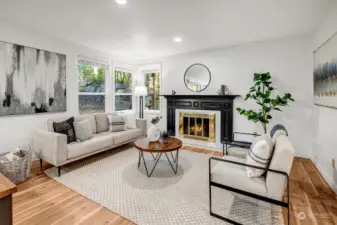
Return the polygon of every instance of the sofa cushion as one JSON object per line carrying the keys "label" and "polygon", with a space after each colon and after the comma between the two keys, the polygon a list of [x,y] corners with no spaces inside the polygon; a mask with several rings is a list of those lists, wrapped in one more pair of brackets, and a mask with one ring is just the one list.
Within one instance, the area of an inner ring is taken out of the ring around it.
{"label": "sofa cushion", "polygon": [[76,140],[76,136],[74,128],[74,117],[72,117],[64,121],[60,122],[53,122],[53,127],[55,132],[58,133],[67,135],[67,143],[75,142]]}
{"label": "sofa cushion", "polygon": [[101,150],[105,148],[112,147],[114,144],[113,137],[111,136],[103,135],[99,134],[95,134],[93,138],[90,139],[83,142],[77,143],[78,142],[71,143],[67,145],[68,152],[68,156],[67,159],[72,159],[78,157],[95,152]]}
{"label": "sofa cushion", "polygon": [[[74,120],[75,122],[85,120],[83,119],[87,119],[89,120],[92,127],[93,132],[95,135],[96,131],[96,124],[95,115],[93,114],[80,114],[82,115],[74,116]],[[47,121],[47,130],[51,132],[54,132],[53,123],[56,122],[61,122],[66,120],[70,118],[69,116],[67,117],[59,117],[49,118]]]}
{"label": "sofa cushion", "polygon": [[[238,165],[224,162],[218,162],[211,171],[211,175],[212,181],[218,183],[235,188],[241,190],[253,193],[264,196],[267,196],[266,182],[265,177],[251,178],[248,177],[245,170],[245,166]],[[245,160],[243,159],[231,156],[224,156],[223,159],[227,160],[241,163],[245,163]]]}
{"label": "sofa cushion", "polygon": [[142,130],[140,129],[127,129],[129,130],[114,132],[102,132],[101,135],[103,135],[113,137],[115,146],[116,145],[119,145],[142,136]]}
{"label": "sofa cushion", "polygon": [[97,133],[99,133],[104,132],[109,130],[109,122],[107,114],[103,113],[104,114],[95,114],[96,125],[96,129]]}
{"label": "sofa cushion", "polygon": [[137,128],[136,121],[136,114],[134,113],[130,113],[132,114],[125,114],[124,116],[125,124],[125,128],[128,129],[135,129]]}
{"label": "sofa cushion", "polygon": [[91,126],[89,120],[85,119],[86,120],[76,121],[74,123],[74,127],[76,135],[76,138],[77,142],[82,142],[89,139],[93,137],[92,127]]}
{"label": "sofa cushion", "polygon": [[55,132],[54,129],[53,124],[54,122],[58,123],[69,119],[71,117],[69,116],[67,117],[61,117],[49,118],[47,121],[47,130],[51,132]]}
{"label": "sofa cushion", "polygon": [[82,114],[78,116],[75,116],[75,122],[86,120],[89,120],[92,130],[93,134],[94,134],[98,133],[96,131],[96,122],[94,114]]}
{"label": "sofa cushion", "polygon": [[124,131],[125,129],[125,124],[124,117],[122,116],[116,116],[108,115],[109,123],[109,131],[114,132],[120,131]]}

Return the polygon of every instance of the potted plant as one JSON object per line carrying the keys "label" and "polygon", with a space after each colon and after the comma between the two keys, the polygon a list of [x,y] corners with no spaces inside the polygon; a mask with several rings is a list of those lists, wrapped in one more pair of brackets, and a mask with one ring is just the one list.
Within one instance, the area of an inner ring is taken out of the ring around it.
{"label": "potted plant", "polygon": [[271,76],[269,72],[264,74],[254,73],[254,85],[250,89],[249,93],[246,95],[245,100],[251,99],[255,100],[260,107],[261,108],[257,111],[239,108],[236,109],[240,114],[248,118],[248,120],[255,122],[255,123],[260,122],[262,126],[265,134],[267,131],[267,125],[272,118],[271,113],[274,111],[283,111],[279,108],[287,106],[289,101],[294,101],[290,93],[285,93],[283,96],[277,95],[274,99],[272,93],[276,90],[272,87]]}
{"label": "potted plant", "polygon": [[160,129],[156,126],[159,122],[162,117],[157,116],[151,119],[151,124],[152,124],[148,130],[147,135],[148,139],[152,142],[158,141],[160,137]]}

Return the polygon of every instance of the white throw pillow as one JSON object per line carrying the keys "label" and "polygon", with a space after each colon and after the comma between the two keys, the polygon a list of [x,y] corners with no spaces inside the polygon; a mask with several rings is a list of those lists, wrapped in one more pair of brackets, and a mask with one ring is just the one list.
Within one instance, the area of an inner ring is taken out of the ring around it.
{"label": "white throw pillow", "polygon": [[86,119],[81,121],[75,122],[74,121],[74,126],[76,137],[76,141],[78,142],[82,142],[89,139],[93,137],[93,133],[91,125],[89,121],[89,120]]}
{"label": "white throw pillow", "polygon": [[132,114],[126,114],[124,115],[125,127],[127,129],[135,129],[137,128],[136,121],[136,114],[134,113]]}
{"label": "white throw pillow", "polygon": [[[270,162],[272,154],[273,146],[273,144],[270,135],[266,134],[255,138],[253,144],[252,144],[246,157],[246,164],[247,164],[264,168],[267,168]],[[246,172],[249,178],[258,177],[262,176],[265,172],[265,170],[257,169],[249,167],[246,166]]]}
{"label": "white throw pillow", "polygon": [[109,131],[112,132],[124,131],[125,129],[125,121],[123,116],[120,116],[108,115],[109,123]]}

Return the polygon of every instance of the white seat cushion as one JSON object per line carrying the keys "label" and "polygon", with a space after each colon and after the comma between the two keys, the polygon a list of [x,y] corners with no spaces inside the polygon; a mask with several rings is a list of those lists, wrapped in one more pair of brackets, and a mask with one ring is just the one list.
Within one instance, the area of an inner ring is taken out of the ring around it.
{"label": "white seat cushion", "polygon": [[104,135],[105,135],[113,137],[114,141],[114,145],[117,145],[125,143],[133,139],[135,139],[142,136],[142,130],[137,128],[138,129],[129,129],[124,131],[112,132],[103,132],[99,134]]}
{"label": "white seat cushion", "polygon": [[[221,184],[241,190],[260,195],[267,196],[266,181],[265,177],[263,176],[256,178],[249,178],[246,173],[245,166],[238,165],[219,161],[214,167],[211,172],[211,177],[212,181]],[[243,159],[231,156],[224,156],[223,159],[236,162],[245,163],[245,159]]]}
{"label": "white seat cushion", "polygon": [[67,145],[68,153],[68,159],[71,159],[97,151],[104,149],[104,148],[113,147],[114,143],[114,140],[113,135],[107,135],[95,134],[92,138],[83,142],[78,143],[76,142],[71,143]]}
{"label": "white seat cushion", "polygon": [[229,147],[227,150],[227,155],[230,156],[234,156],[239,158],[246,159],[247,153],[248,153],[248,149],[237,147]]}

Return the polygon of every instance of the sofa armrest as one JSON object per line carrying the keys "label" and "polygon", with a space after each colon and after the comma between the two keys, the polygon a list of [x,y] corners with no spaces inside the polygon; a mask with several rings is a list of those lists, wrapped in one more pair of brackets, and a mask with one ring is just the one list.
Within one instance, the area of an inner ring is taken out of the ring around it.
{"label": "sofa armrest", "polygon": [[143,136],[146,136],[147,134],[147,120],[143,119],[136,119],[136,124],[137,128],[141,129],[142,131]]}
{"label": "sofa armrest", "polygon": [[36,130],[34,134],[33,142],[34,148],[35,153],[37,154],[39,158],[44,160],[50,163],[55,166],[58,166],[63,164],[67,159],[67,136],[63,134],[56,133],[43,130]]}

